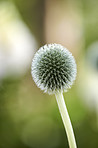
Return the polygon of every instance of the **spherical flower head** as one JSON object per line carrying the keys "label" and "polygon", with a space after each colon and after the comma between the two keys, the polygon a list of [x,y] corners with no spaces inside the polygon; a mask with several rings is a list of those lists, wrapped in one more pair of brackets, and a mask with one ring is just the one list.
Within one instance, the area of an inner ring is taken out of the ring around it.
{"label": "spherical flower head", "polygon": [[49,93],[50,94],[55,94],[56,92],[63,91],[61,92],[65,91],[66,92],[68,88],[70,88],[74,81],[76,77],[77,70],[75,60],[71,53],[65,48],[62,45],[58,44],[47,44],[49,45],[45,45],[38,50],[35,55],[32,61],[31,72],[33,79],[38,87],[45,92]]}

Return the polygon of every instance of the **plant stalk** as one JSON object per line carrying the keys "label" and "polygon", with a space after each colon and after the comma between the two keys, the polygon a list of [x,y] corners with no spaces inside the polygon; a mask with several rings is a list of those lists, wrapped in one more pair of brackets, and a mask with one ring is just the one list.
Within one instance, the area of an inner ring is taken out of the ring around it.
{"label": "plant stalk", "polygon": [[72,126],[68,113],[64,99],[62,92],[57,93],[55,94],[56,98],[56,99],[60,113],[62,118],[63,122],[66,132],[68,138],[69,146],[71,148],[77,148],[74,134]]}

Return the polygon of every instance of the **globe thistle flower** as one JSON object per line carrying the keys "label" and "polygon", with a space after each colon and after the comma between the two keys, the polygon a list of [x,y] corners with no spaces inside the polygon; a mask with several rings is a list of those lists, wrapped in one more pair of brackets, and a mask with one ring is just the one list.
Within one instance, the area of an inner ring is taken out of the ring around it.
{"label": "globe thistle flower", "polygon": [[47,44],[49,45],[45,45],[38,50],[34,57],[32,62],[31,73],[34,80],[38,87],[45,92],[49,93],[50,94],[55,94],[56,99],[63,122],[67,135],[69,143],[70,148],[75,148],[77,147],[76,144],[73,130],[69,116],[67,110],[64,100],[62,92],[64,91],[66,92],[68,88],[70,88],[74,81],[76,77],[77,70],[76,69],[76,64],[74,58],[70,52],[67,49],[62,46],[58,44]]}
{"label": "globe thistle flower", "polygon": [[58,91],[64,91],[66,92],[68,88],[72,85],[74,80],[75,80],[76,76],[76,66],[74,58],[70,52],[65,48],[62,46],[58,44],[49,44],[40,48],[37,53],[36,53],[32,62],[32,72],[31,70],[32,76],[33,78],[38,87],[45,92],[52,94]]}

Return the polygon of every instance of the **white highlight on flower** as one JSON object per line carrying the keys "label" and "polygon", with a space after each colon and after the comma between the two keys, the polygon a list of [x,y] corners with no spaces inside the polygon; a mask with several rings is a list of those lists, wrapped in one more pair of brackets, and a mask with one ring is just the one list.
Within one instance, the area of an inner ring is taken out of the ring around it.
{"label": "white highlight on flower", "polygon": [[47,44],[49,45],[45,45],[38,50],[35,55],[32,61],[31,73],[34,80],[37,86],[42,90],[44,90],[44,92],[46,92],[50,94],[56,93],[58,91],[64,91],[66,92],[68,88],[70,88],[74,81],[76,77],[77,70],[75,60],[71,53],[65,48],[62,45],[58,44]]}

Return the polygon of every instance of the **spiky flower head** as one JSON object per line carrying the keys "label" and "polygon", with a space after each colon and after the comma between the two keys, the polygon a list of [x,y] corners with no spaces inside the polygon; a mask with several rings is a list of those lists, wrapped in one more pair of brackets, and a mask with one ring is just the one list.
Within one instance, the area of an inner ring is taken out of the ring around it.
{"label": "spiky flower head", "polygon": [[47,44],[49,45],[45,45],[38,50],[35,55],[32,61],[31,73],[34,80],[37,86],[42,90],[44,90],[44,92],[46,92],[50,94],[53,94],[60,91],[67,91],[68,87],[69,89],[71,85],[72,85],[74,80],[75,80],[77,71],[76,66],[76,64],[74,58],[70,52],[65,48],[62,45],[58,44]]}

